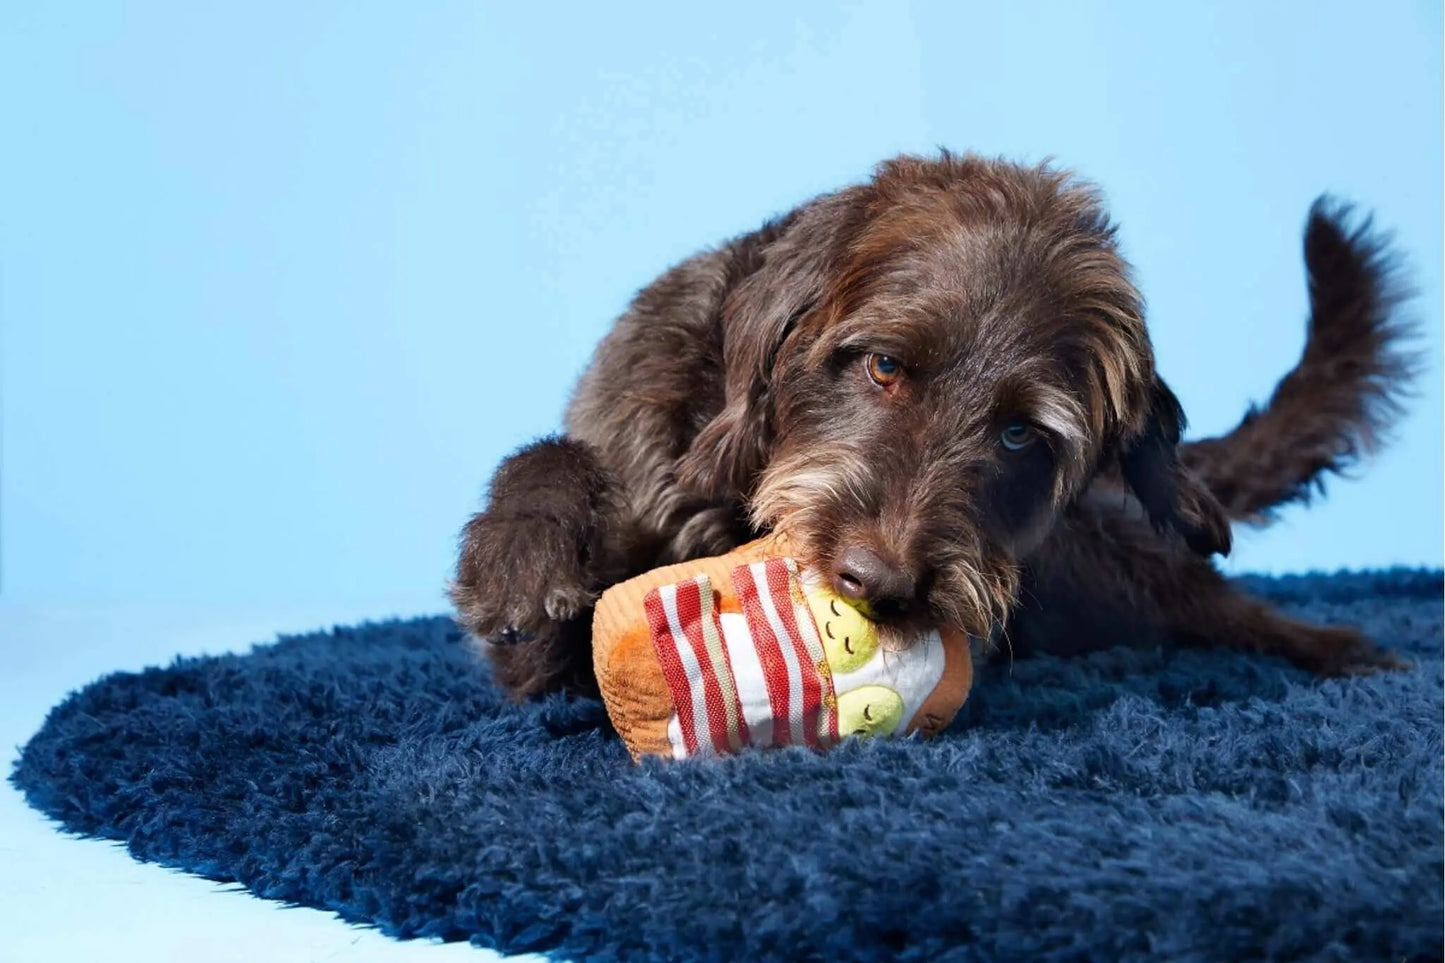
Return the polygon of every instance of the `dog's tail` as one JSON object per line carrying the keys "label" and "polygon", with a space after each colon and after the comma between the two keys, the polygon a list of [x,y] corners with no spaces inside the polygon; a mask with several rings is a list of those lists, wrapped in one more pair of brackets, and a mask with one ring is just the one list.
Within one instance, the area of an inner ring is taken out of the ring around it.
{"label": "dog's tail", "polygon": [[1279,383],[1264,408],[1252,407],[1236,428],[1224,435],[1184,444],[1180,457],[1205,483],[1234,520],[1266,524],[1280,507],[1291,502],[1307,503],[1313,495],[1323,492],[1325,475],[1342,473],[1383,444],[1410,391],[1411,382],[1421,365],[1409,346],[1414,330],[1396,311],[1409,294],[1401,282],[1398,260],[1390,248],[1389,238],[1373,231],[1368,217],[1354,226],[1350,206],[1322,197],[1313,204],[1303,239],[1310,300],[1310,315],[1302,358]]}

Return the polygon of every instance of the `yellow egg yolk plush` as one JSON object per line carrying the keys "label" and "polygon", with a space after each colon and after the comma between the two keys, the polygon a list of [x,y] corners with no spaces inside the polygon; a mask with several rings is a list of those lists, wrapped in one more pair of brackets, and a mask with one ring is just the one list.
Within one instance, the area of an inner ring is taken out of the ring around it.
{"label": "yellow egg yolk plush", "polygon": [[827,662],[834,673],[854,671],[867,662],[878,648],[878,633],[874,624],[845,599],[819,586],[813,586],[805,592],[822,644]]}
{"label": "yellow egg yolk plush", "polygon": [[886,736],[892,734],[902,722],[903,700],[897,691],[882,685],[865,685],[837,696],[838,732],[840,736],[859,736],[863,737]]}

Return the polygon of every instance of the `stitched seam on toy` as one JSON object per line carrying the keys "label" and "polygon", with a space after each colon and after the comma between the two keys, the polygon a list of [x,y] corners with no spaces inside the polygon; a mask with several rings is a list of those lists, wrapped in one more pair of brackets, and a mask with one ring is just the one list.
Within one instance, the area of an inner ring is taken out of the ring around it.
{"label": "stitched seam on toy", "polygon": [[816,723],[819,741],[826,747],[838,742],[838,730],[835,694],[832,669],[829,664],[803,589],[800,571],[795,560],[789,557],[783,560],[789,575],[788,583],[796,621],[805,648],[810,658],[810,665],[817,674],[821,691]]}

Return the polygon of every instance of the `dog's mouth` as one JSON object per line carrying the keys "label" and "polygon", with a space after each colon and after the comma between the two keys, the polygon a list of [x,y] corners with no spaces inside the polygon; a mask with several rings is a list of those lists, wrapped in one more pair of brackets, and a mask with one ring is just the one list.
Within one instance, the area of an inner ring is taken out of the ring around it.
{"label": "dog's mouth", "polygon": [[[1014,604],[1019,582],[1017,567],[1009,553],[991,544],[964,519],[946,520],[919,535],[922,544],[910,546],[917,576],[911,590],[865,601],[849,597],[841,605],[872,625],[870,644],[898,650],[945,626],[975,638],[991,638]],[[852,490],[836,475],[792,457],[772,466],[755,494],[751,508],[755,523],[780,535],[800,565],[817,573],[832,573],[844,534],[853,542],[871,543],[880,519],[870,514],[859,518],[856,507],[840,503],[840,493]],[[859,639],[849,636],[847,649],[833,640],[842,655],[857,653]],[[819,612],[826,622],[837,616],[831,609]]]}
{"label": "dog's mouth", "polygon": [[[926,578],[912,597],[869,600],[847,599],[841,603],[844,612],[865,620],[869,627],[868,635],[877,637],[870,644],[897,651],[908,647],[927,635],[946,627],[976,639],[989,639],[995,635],[1006,618],[1017,592],[1017,569],[1002,559],[995,567],[976,560],[960,560],[942,567]],[[857,647],[857,639],[840,632],[834,623],[831,628],[842,647],[851,653]]]}
{"label": "dog's mouth", "polygon": [[905,625],[919,621],[917,614],[927,611],[927,604],[909,600],[897,599],[884,599],[875,601],[861,600],[858,604],[861,612],[872,622],[888,625]]}

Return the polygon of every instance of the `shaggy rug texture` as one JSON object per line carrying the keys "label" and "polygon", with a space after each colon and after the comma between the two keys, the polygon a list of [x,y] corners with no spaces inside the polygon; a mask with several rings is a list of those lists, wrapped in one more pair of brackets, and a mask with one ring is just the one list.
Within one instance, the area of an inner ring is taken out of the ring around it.
{"label": "shaggy rug texture", "polygon": [[1442,931],[1442,577],[1437,571],[1249,580],[1250,589],[1312,619],[1355,622],[1417,662],[1410,672],[1319,683],[1272,659],[1184,651],[1117,649],[1072,659],[1037,658],[986,669],[956,726],[942,738],[852,744],[823,757],[795,749],[718,762],[632,766],[597,702],[558,698],[519,707],[501,699],[449,620],[437,618],[361,626],[282,640],[244,655],[198,659],[102,679],[60,704],[22,753],[11,778],[33,804],[73,832],[124,841],[136,858],[243,885],[262,897],[322,908],[397,936],[467,940],[496,949],[604,959],[1204,960],[1440,958]]}

